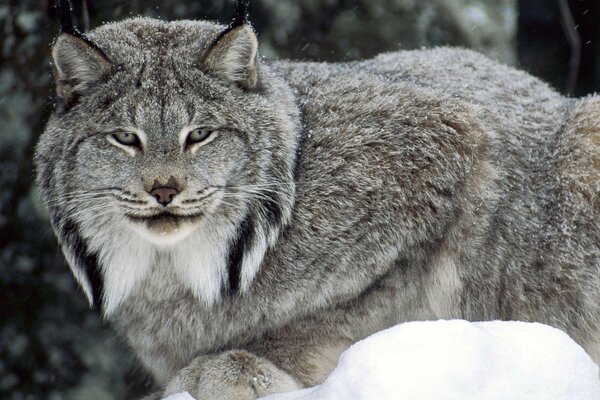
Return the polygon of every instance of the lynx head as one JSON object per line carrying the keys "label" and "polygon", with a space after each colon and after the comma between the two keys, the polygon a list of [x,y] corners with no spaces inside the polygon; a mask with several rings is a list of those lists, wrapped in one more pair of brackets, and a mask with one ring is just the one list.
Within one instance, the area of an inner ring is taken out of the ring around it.
{"label": "lynx head", "polygon": [[295,160],[298,113],[289,88],[257,58],[257,36],[239,12],[229,28],[203,21],[168,22],[139,18],[103,26],[84,35],[63,29],[52,50],[58,105],[37,147],[38,182],[49,208],[53,226],[67,260],[90,302],[109,315],[120,305],[151,268],[162,263],[200,300],[210,304],[228,291],[248,290],[265,254],[289,219],[294,197],[293,171]]}

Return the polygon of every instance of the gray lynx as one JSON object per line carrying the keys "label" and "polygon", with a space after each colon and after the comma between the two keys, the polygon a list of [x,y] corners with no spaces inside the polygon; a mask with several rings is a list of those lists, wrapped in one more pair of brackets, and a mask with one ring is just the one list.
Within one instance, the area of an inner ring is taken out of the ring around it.
{"label": "gray lynx", "polygon": [[58,104],[36,149],[38,180],[64,255],[86,297],[125,339],[156,384],[158,396],[187,390],[198,399],[244,400],[321,383],[335,366],[340,353],[359,339],[403,321],[441,319],[540,321],[566,331],[600,363],[600,97],[568,99],[533,77],[466,50],[444,48],[383,54],[370,60],[337,64],[262,60],[257,55],[257,40],[241,1],[234,21],[229,27],[206,21],[162,21],[140,17],[105,25],[84,34],[66,26],[52,47]]}

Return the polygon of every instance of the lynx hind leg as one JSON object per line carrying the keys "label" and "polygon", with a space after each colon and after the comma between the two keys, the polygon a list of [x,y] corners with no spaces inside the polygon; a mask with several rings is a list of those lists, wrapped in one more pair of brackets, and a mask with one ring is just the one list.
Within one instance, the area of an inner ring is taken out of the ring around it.
{"label": "lynx hind leg", "polygon": [[302,387],[296,380],[267,360],[242,350],[232,350],[220,354],[200,356],[195,359],[186,367],[181,370],[168,384],[165,390],[164,396],[186,391],[196,399],[225,400],[250,400],[270,394],[296,390]]}
{"label": "lynx hind leg", "polygon": [[558,146],[559,155],[558,160],[558,166],[562,188],[569,194],[568,199],[571,207],[575,207],[572,212],[592,211],[596,213],[600,211],[600,201],[598,201],[598,195],[600,191],[600,95],[579,100],[568,119],[565,129]]}

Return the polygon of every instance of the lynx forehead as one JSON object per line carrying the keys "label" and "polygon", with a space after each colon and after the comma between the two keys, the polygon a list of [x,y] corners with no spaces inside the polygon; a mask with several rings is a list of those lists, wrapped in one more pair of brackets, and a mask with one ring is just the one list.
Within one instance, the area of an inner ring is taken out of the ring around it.
{"label": "lynx forehead", "polygon": [[234,22],[228,27],[202,21],[165,22],[138,18],[109,24],[82,35],[67,24],[53,46],[53,65],[59,104],[36,148],[38,180],[66,260],[89,299],[123,336],[156,383],[157,397],[186,390],[199,399],[246,400],[321,382],[335,365],[337,356],[353,342],[398,322],[421,319],[508,319],[543,322],[565,330],[599,362],[600,346],[600,237],[598,187],[600,104],[598,98],[566,99],[535,78],[466,50],[438,49],[383,54],[371,60],[342,64],[263,61],[257,55],[257,37],[245,18],[247,2],[240,1]]}

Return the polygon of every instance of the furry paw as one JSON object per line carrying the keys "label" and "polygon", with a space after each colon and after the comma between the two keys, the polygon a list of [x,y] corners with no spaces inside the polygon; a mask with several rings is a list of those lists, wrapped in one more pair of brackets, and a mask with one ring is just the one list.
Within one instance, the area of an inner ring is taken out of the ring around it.
{"label": "furry paw", "polygon": [[181,370],[168,384],[164,392],[164,396],[176,393],[186,391],[199,400],[252,400],[265,395],[300,389],[302,386],[292,377],[267,360],[244,351],[233,350],[224,353],[197,357],[186,367]]}

